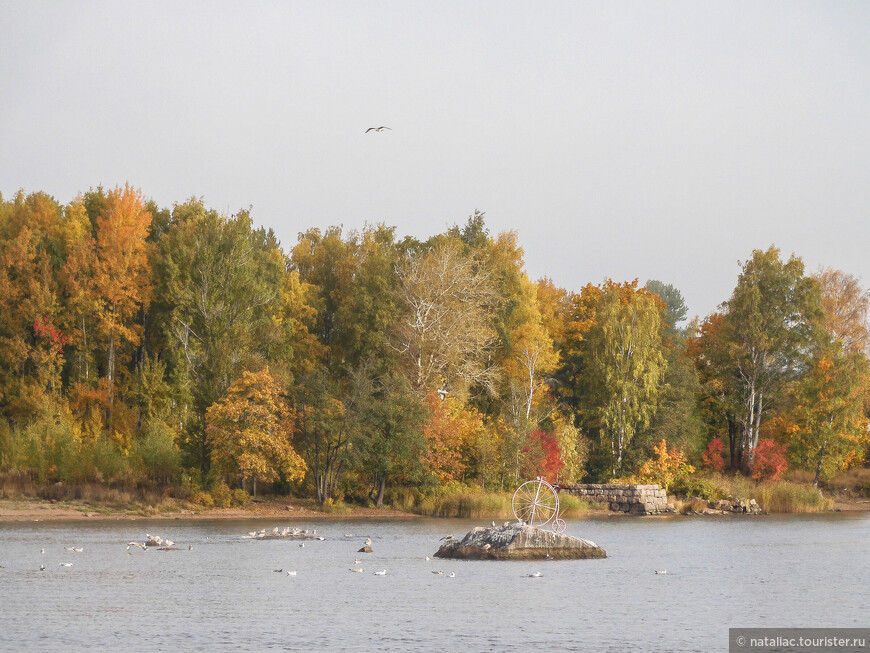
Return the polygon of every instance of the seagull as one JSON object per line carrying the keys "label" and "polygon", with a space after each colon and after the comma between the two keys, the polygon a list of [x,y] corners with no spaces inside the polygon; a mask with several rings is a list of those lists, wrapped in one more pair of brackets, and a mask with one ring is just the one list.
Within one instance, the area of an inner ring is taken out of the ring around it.
{"label": "seagull", "polygon": [[438,575],[443,575],[444,572],[440,570],[433,570],[432,573]]}
{"label": "seagull", "polygon": [[80,553],[83,552],[83,547],[64,547],[66,551],[76,552]]}
{"label": "seagull", "polygon": [[430,561],[430,557],[428,556],[426,556],[425,559],[426,561]]}
{"label": "seagull", "polygon": [[365,541],[365,545],[367,546],[371,546],[372,542],[372,541],[370,537],[367,537]]}
{"label": "seagull", "polygon": [[538,571],[528,575],[527,577],[534,578],[538,578],[542,577],[542,573]]}
{"label": "seagull", "polygon": [[300,543],[299,546],[300,548],[304,548],[305,545],[304,542]]}
{"label": "seagull", "polygon": [[283,571],[283,569],[273,569],[272,571],[275,573],[282,573]]}
{"label": "seagull", "polygon": [[42,565],[41,563],[39,571],[45,571],[46,569],[46,568],[43,563]]}
{"label": "seagull", "polygon": [[297,575],[297,571],[295,570],[288,570],[287,573],[288,576],[295,576]]}
{"label": "seagull", "polygon": [[191,545],[190,544],[188,548],[190,550],[188,551],[192,551],[193,550],[193,546]]}
{"label": "seagull", "polygon": [[131,547],[135,546],[140,548],[143,550],[147,550],[145,544],[141,544],[137,542],[129,542],[127,546],[127,550],[129,551]]}
{"label": "seagull", "polygon": [[440,539],[439,541],[447,540],[451,540],[454,539],[454,535],[452,533],[441,538]]}
{"label": "seagull", "polygon": [[355,558],[354,563],[358,565],[362,563],[362,560],[360,559],[356,559]]}
{"label": "seagull", "polygon": [[45,555],[43,554],[45,554],[45,550],[43,547],[41,550],[41,554]]}
{"label": "seagull", "polygon": [[496,527],[496,524],[494,520],[493,519],[491,523],[492,527]]}
{"label": "seagull", "polygon": [[367,129],[365,133],[369,133],[367,132],[372,131],[380,132],[386,129],[387,130],[391,130],[391,128],[384,126],[380,126],[378,127],[371,127]]}
{"label": "seagull", "polygon": [[60,563],[60,566],[66,567],[70,567],[73,566],[73,563],[65,562],[64,563]]}
{"label": "seagull", "polygon": [[362,573],[364,570],[361,568],[350,568],[349,571],[356,573]]}
{"label": "seagull", "polygon": [[447,576],[450,578],[454,578],[456,577],[454,572],[449,572],[451,573]]}
{"label": "seagull", "polygon": [[666,569],[664,570],[655,570],[655,574],[666,574],[668,573]]}
{"label": "seagull", "polygon": [[374,575],[385,576],[387,573],[385,569],[384,569],[380,571],[373,572]]}

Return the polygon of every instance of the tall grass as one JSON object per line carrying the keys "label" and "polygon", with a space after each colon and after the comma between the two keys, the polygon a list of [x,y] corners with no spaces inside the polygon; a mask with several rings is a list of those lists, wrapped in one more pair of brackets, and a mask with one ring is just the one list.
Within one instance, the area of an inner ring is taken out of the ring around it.
{"label": "tall grass", "polygon": [[[453,518],[492,519],[515,519],[511,503],[514,494],[509,492],[487,492],[464,488],[451,490],[433,495],[421,497],[413,506],[404,508],[425,516]],[[564,518],[572,518],[584,516],[592,507],[588,502],[569,494],[562,493],[559,496],[560,508],[559,515]]]}
{"label": "tall grass", "polygon": [[743,499],[755,499],[762,511],[772,513],[803,513],[822,512],[830,510],[833,504],[832,500],[825,497],[819,489],[811,485],[789,481],[767,481],[758,483],[742,475],[729,476],[715,473],[708,478],[709,482],[718,487],[728,496]]}
{"label": "tall grass", "polygon": [[819,489],[811,485],[803,485],[785,481],[760,483],[754,497],[763,511],[773,513],[799,513],[822,512],[830,510],[833,504],[832,500],[823,496]]}
{"label": "tall grass", "polygon": [[504,519],[513,518],[513,512],[511,506],[512,493],[485,493],[480,491],[466,490],[456,491],[423,497],[414,508],[415,512],[425,516],[439,517]]}

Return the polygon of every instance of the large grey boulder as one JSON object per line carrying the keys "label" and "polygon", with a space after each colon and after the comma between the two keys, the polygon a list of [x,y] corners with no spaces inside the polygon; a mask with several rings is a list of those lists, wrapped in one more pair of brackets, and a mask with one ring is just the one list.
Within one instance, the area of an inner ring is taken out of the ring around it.
{"label": "large grey boulder", "polygon": [[441,558],[511,560],[606,558],[606,551],[590,541],[516,522],[507,522],[503,526],[487,527],[476,527],[467,533],[462,540],[452,538],[447,540],[433,556]]}

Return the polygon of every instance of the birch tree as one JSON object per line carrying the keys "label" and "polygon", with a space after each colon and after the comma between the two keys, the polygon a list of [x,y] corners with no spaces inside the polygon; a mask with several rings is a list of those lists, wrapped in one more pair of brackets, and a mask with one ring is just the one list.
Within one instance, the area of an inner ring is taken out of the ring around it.
{"label": "birch tree", "polygon": [[616,475],[620,473],[626,448],[639,430],[648,427],[651,419],[655,413],[666,366],[662,350],[661,328],[663,324],[660,307],[652,295],[643,291],[627,292],[626,288],[611,284],[606,286],[600,303],[595,312],[595,322],[586,335],[587,361],[587,387],[595,389],[590,399],[594,402],[593,409],[601,425],[601,432],[610,448],[612,473]]}
{"label": "birch tree", "polygon": [[732,296],[724,305],[725,313],[723,326],[728,355],[740,375],[738,387],[740,410],[738,420],[741,432],[738,457],[749,471],[752,466],[752,460],[766,414],[775,406],[788,382],[798,377],[806,367],[822,313],[818,281],[805,275],[802,261],[793,255],[786,263],[781,260],[779,250],[772,246],[766,251],[754,250],[751,259],[744,263]]}
{"label": "birch tree", "polygon": [[497,338],[492,326],[491,317],[500,300],[488,273],[472,254],[463,252],[459,244],[446,238],[429,249],[413,253],[398,265],[398,286],[395,292],[402,313],[391,335],[391,346],[399,356],[412,389],[421,396],[434,389],[463,394],[472,386],[493,390],[496,376],[490,357],[497,344]]}

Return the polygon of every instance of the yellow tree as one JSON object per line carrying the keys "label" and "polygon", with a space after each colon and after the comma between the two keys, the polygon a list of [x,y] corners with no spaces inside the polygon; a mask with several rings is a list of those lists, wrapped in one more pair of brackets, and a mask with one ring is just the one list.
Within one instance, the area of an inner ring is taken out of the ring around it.
{"label": "yellow tree", "polygon": [[65,298],[65,326],[70,338],[72,370],[71,383],[90,384],[93,371],[93,327],[97,312],[97,298],[94,283],[94,268],[96,256],[92,225],[83,196],[79,196],[66,207],[62,230],[65,253],[64,261],[59,271],[59,279]]}
{"label": "yellow tree", "polygon": [[[548,376],[555,370],[558,360],[550,337],[539,320],[533,320],[519,326],[512,334],[512,353],[504,365],[504,370],[514,389],[518,391],[521,401],[520,412],[527,422],[533,419],[532,408],[541,403],[543,398],[549,394]],[[533,420],[538,423],[545,415],[541,415]]]}
{"label": "yellow tree", "polygon": [[868,421],[863,409],[863,400],[870,387],[870,366],[863,352],[846,353],[838,340],[821,345],[814,357],[809,370],[797,383],[795,392],[796,404],[794,411],[795,428],[789,443],[792,456],[805,464],[811,464],[815,467],[814,486],[823,477],[830,476],[834,470],[843,468],[847,461],[858,462],[868,443]]}
{"label": "yellow tree", "polygon": [[143,329],[136,319],[141,309],[149,304],[152,284],[150,267],[148,262],[146,238],[150,230],[151,216],[140,190],[134,189],[128,184],[123,188],[116,188],[108,194],[107,200],[96,221],[94,279],[97,314],[97,329],[107,353],[105,375],[110,414],[109,421],[111,429],[111,413],[114,396],[118,349],[125,344],[137,346]]}
{"label": "yellow tree", "polygon": [[58,313],[58,303],[53,264],[60,258],[60,210],[56,202],[43,192],[26,196],[20,191],[11,202],[0,201],[0,404],[11,419],[25,421],[31,417],[47,392],[60,387],[60,372],[63,362],[59,332],[52,340]]}
{"label": "yellow tree", "polygon": [[240,379],[231,384],[223,398],[211,406],[206,413],[206,436],[211,448],[211,459],[214,467],[224,473],[240,473],[243,482],[250,479],[255,496],[257,478],[270,483],[278,480],[297,481],[303,479],[306,469],[305,462],[290,444],[293,431],[293,412],[286,400],[279,380],[272,375],[267,367],[256,373],[245,371]]}
{"label": "yellow tree", "polygon": [[822,308],[825,314],[824,329],[836,340],[840,340],[846,354],[865,350],[870,342],[868,331],[867,317],[870,306],[870,293],[861,286],[857,278],[842,271],[826,268],[814,275],[820,284]]}

